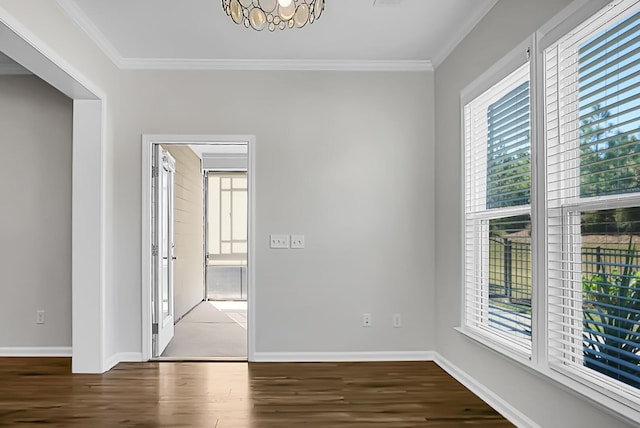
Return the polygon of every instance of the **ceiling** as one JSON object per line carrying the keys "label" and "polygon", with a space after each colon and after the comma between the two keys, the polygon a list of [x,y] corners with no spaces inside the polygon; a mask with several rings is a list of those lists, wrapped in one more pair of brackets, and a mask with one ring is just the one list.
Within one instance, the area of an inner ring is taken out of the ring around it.
{"label": "ceiling", "polygon": [[374,7],[374,0],[326,0],[325,12],[314,24],[298,29],[271,32],[265,31],[259,32],[234,24],[223,10],[219,0],[57,0],[60,6],[110,57],[120,68],[193,68],[225,65],[229,67],[268,62],[312,63],[319,67],[322,63],[361,65],[381,63],[391,65],[437,66],[455,46],[488,11],[498,0],[379,0]]}

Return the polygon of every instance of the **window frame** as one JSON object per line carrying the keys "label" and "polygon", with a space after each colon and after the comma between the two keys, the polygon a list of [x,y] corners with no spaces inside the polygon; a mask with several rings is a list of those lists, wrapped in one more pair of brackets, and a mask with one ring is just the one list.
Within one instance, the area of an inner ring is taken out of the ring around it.
{"label": "window frame", "polygon": [[[494,334],[486,328],[469,325],[466,319],[466,308],[468,303],[466,279],[466,233],[467,219],[474,221],[488,221],[495,219],[525,214],[530,214],[532,222],[531,247],[533,249],[534,231],[536,227],[533,220],[535,185],[534,149],[533,144],[536,133],[536,127],[533,103],[530,107],[531,193],[531,199],[529,204],[510,207],[490,208],[480,212],[474,213],[467,217],[466,208],[466,154],[465,150],[466,142],[466,137],[465,109],[468,104],[488,90],[501,82],[514,72],[528,63],[529,67],[529,79],[530,103],[534,98],[533,94],[536,90],[533,77],[536,65],[532,54],[535,44],[535,38],[533,34],[524,40],[469,85],[461,91],[460,100],[461,133],[462,137],[461,163],[463,167],[462,198],[462,276],[463,280],[462,297],[462,307],[460,325],[456,330],[492,349],[521,362],[528,363],[534,358],[534,347],[515,338],[507,339],[498,334]],[[532,345],[534,334],[534,312],[533,308],[535,299],[534,274],[536,263],[533,250],[531,255],[532,275],[532,317],[531,321],[532,333]],[[488,269],[484,262],[480,262],[480,269]]]}
{"label": "window frame", "polygon": [[[640,418],[640,391],[635,395],[619,389],[600,376],[585,375],[583,370],[568,368],[559,370],[550,363],[548,340],[549,310],[547,306],[548,298],[547,214],[546,163],[547,155],[544,86],[544,51],[609,4],[612,0],[575,0],[572,3],[477,78],[460,92],[461,144],[461,161],[463,178],[466,174],[465,165],[465,105],[470,101],[501,80],[522,63],[522,52],[529,47],[531,67],[530,82],[531,118],[531,211],[532,233],[531,237],[532,287],[532,348],[530,357],[514,351],[509,345],[498,339],[480,333],[465,325],[466,293],[465,245],[466,241],[466,181],[461,182],[461,209],[462,213],[461,236],[461,301],[460,326],[454,329],[485,347],[519,363],[531,373],[544,380],[555,382],[577,395],[592,400],[594,404],[628,421],[637,422]],[[602,207],[611,208],[611,199],[604,197],[577,199],[578,203],[567,205],[564,210],[582,211]],[[640,206],[640,194],[616,195],[616,207]]]}

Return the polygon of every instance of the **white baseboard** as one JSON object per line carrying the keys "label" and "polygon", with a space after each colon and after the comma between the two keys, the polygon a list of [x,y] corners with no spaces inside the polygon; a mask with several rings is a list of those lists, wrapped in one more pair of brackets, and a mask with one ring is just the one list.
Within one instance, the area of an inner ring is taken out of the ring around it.
{"label": "white baseboard", "polygon": [[522,428],[541,428],[536,423],[475,379],[459,368],[437,353],[434,353],[434,362],[459,382],[493,408],[516,426]]}
{"label": "white baseboard", "polygon": [[384,351],[382,352],[283,352],[255,352],[254,357],[252,361],[259,362],[347,362],[388,361],[430,361],[434,360],[434,353],[429,351],[407,351],[403,352],[393,351]]}
{"label": "white baseboard", "polygon": [[142,353],[138,352],[127,352],[123,353],[118,353],[113,355],[107,359],[104,365],[104,372],[108,371],[119,363],[122,362],[141,362],[143,361],[142,357]]}
{"label": "white baseboard", "polygon": [[72,357],[72,347],[0,347],[0,357]]}

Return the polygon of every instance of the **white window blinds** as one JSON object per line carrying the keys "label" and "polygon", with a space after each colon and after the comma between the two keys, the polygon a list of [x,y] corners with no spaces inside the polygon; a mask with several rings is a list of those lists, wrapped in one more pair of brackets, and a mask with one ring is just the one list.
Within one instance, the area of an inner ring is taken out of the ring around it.
{"label": "white window blinds", "polygon": [[527,62],[464,106],[465,193],[465,327],[488,336],[511,349],[529,354],[531,349],[531,227],[530,207],[531,189],[531,116],[530,112],[529,65]]}
{"label": "white window blinds", "polygon": [[629,397],[640,397],[640,195],[640,12],[639,1],[622,0],[613,2],[605,9],[544,51],[546,172],[547,240],[547,299],[549,364],[555,369],[598,384]]}

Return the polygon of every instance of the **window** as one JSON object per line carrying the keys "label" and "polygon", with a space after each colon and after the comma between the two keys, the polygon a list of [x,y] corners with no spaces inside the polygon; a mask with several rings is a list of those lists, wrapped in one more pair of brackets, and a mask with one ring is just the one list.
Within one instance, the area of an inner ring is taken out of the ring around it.
{"label": "window", "polygon": [[601,384],[607,388],[640,397],[640,13],[637,1],[617,1],[544,51],[547,159],[548,257],[548,331],[549,363],[554,368]]}
{"label": "window", "polygon": [[491,87],[466,103],[464,107],[465,151],[465,227],[466,279],[465,326],[480,334],[486,335],[520,352],[531,353],[531,152],[530,67],[523,54],[524,63]]}
{"label": "window", "polygon": [[[577,18],[573,14],[539,40],[541,46],[532,60],[533,66],[516,53],[495,66],[462,93],[464,137],[464,298],[462,331],[540,372],[600,401],[621,413],[637,420],[640,406],[640,0],[615,0],[576,26],[567,23]],[[574,13],[587,4],[591,11],[604,2],[586,1],[574,7]]]}
{"label": "window", "polygon": [[207,172],[207,224],[208,246],[208,264],[225,266],[236,265],[246,265],[247,251],[247,172]]}

